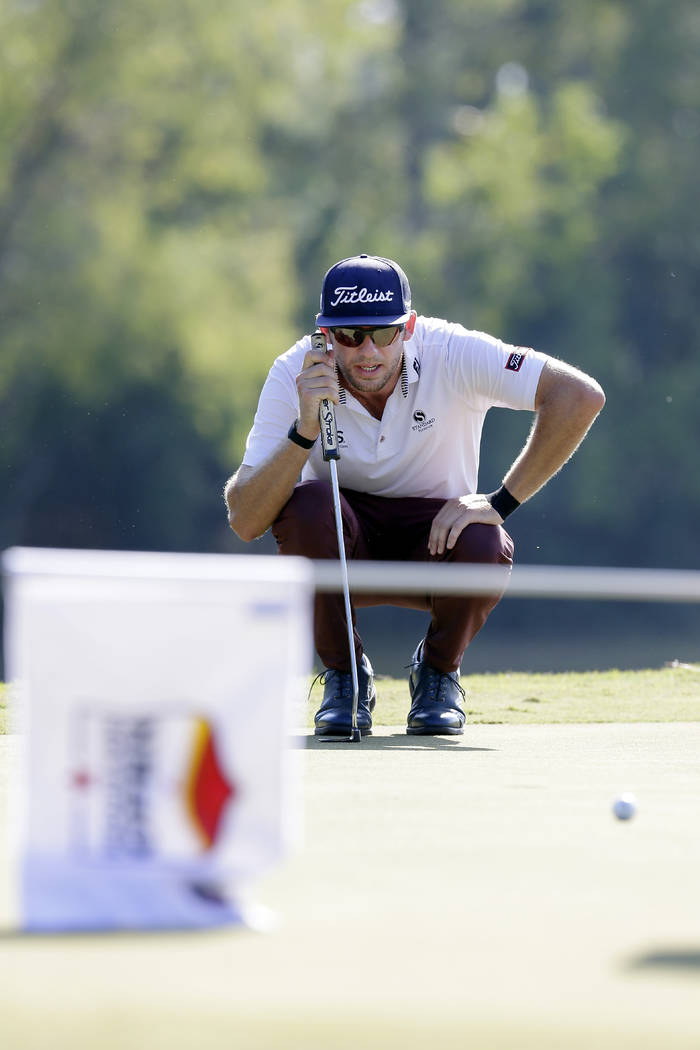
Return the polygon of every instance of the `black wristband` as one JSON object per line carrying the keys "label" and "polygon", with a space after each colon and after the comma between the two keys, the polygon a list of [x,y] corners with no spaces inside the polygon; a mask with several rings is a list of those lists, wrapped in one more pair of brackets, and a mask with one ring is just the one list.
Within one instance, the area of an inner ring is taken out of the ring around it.
{"label": "black wristband", "polygon": [[510,514],[520,506],[520,502],[508,491],[504,484],[499,489],[492,493],[487,495],[486,498],[492,506],[499,514],[503,520]]}
{"label": "black wristband", "polygon": [[302,448],[308,450],[314,447],[316,439],[311,440],[300,435],[297,430],[297,419],[292,424],[287,435],[290,440]]}

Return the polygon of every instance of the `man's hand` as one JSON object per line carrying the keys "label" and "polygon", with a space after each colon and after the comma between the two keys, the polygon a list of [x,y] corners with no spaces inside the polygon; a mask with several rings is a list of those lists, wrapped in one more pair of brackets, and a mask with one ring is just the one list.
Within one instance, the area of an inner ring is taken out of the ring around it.
{"label": "man's hand", "polygon": [[432,523],[428,544],[430,555],[442,555],[446,549],[452,549],[464,528],[473,523],[501,525],[504,521],[483,494],[472,494],[448,500],[439,511]]}
{"label": "man's hand", "polygon": [[319,413],[321,401],[327,399],[337,404],[339,400],[339,387],[335,369],[334,355],[332,351],[326,354],[313,351],[306,352],[301,370],[297,376],[296,383],[299,400],[299,421],[296,429],[301,435],[314,440],[320,433]]}

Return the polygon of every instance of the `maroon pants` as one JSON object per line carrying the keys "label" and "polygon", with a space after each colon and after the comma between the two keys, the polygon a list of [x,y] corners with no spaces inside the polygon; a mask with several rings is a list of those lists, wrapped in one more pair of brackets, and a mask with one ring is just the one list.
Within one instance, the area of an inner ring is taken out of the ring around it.
{"label": "maroon pants", "polygon": [[[432,522],[445,500],[429,498],[386,498],[344,489],[340,491],[346,559],[436,562],[512,564],[513,540],[502,527],[483,524],[472,524],[462,531],[454,548],[436,557],[428,551],[428,539]],[[361,594],[353,596],[353,626],[358,662],[362,654],[362,642],[355,625],[354,606],[394,605],[429,611],[431,616],[424,652],[426,662],[444,672],[458,670],[465,650],[501,597],[502,592],[495,595],[472,595],[466,596]],[[314,480],[298,486],[272,526],[280,553],[305,556],[316,559],[339,558],[331,484]],[[316,594],[314,613],[314,640],[319,657],[325,667],[345,671],[350,671],[344,599],[342,594]]]}

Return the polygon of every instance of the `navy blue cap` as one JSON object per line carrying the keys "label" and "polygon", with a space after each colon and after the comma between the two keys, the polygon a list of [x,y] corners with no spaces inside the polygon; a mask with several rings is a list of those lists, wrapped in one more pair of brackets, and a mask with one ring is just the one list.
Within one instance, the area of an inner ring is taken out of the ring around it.
{"label": "navy blue cap", "polygon": [[329,269],[323,280],[320,302],[321,311],[316,318],[317,325],[326,327],[360,325],[388,325],[407,322],[411,315],[411,293],[406,275],[398,264],[386,258],[363,254],[342,260]]}

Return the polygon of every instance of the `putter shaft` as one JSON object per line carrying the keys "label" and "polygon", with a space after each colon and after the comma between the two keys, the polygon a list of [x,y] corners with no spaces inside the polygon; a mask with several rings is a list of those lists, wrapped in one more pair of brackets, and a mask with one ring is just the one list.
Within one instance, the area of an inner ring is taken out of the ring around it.
{"label": "putter shaft", "polygon": [[[361,734],[357,722],[359,698],[359,686],[348,578],[341,509],[339,483],[336,462],[340,457],[335,415],[335,404],[327,398],[320,402],[319,411],[323,457],[329,463],[335,520],[342,580],[350,657],[353,691],[351,718],[351,733],[349,740],[355,742],[361,740]],[[322,332],[317,330],[311,336],[312,348],[319,353],[328,353],[326,337]]]}
{"label": "putter shaft", "polygon": [[359,685],[352,619],[347,568],[340,501],[337,467],[335,459],[329,460],[340,561],[350,655],[353,692],[351,727],[351,739],[355,740],[359,738],[357,719],[359,696]]}

